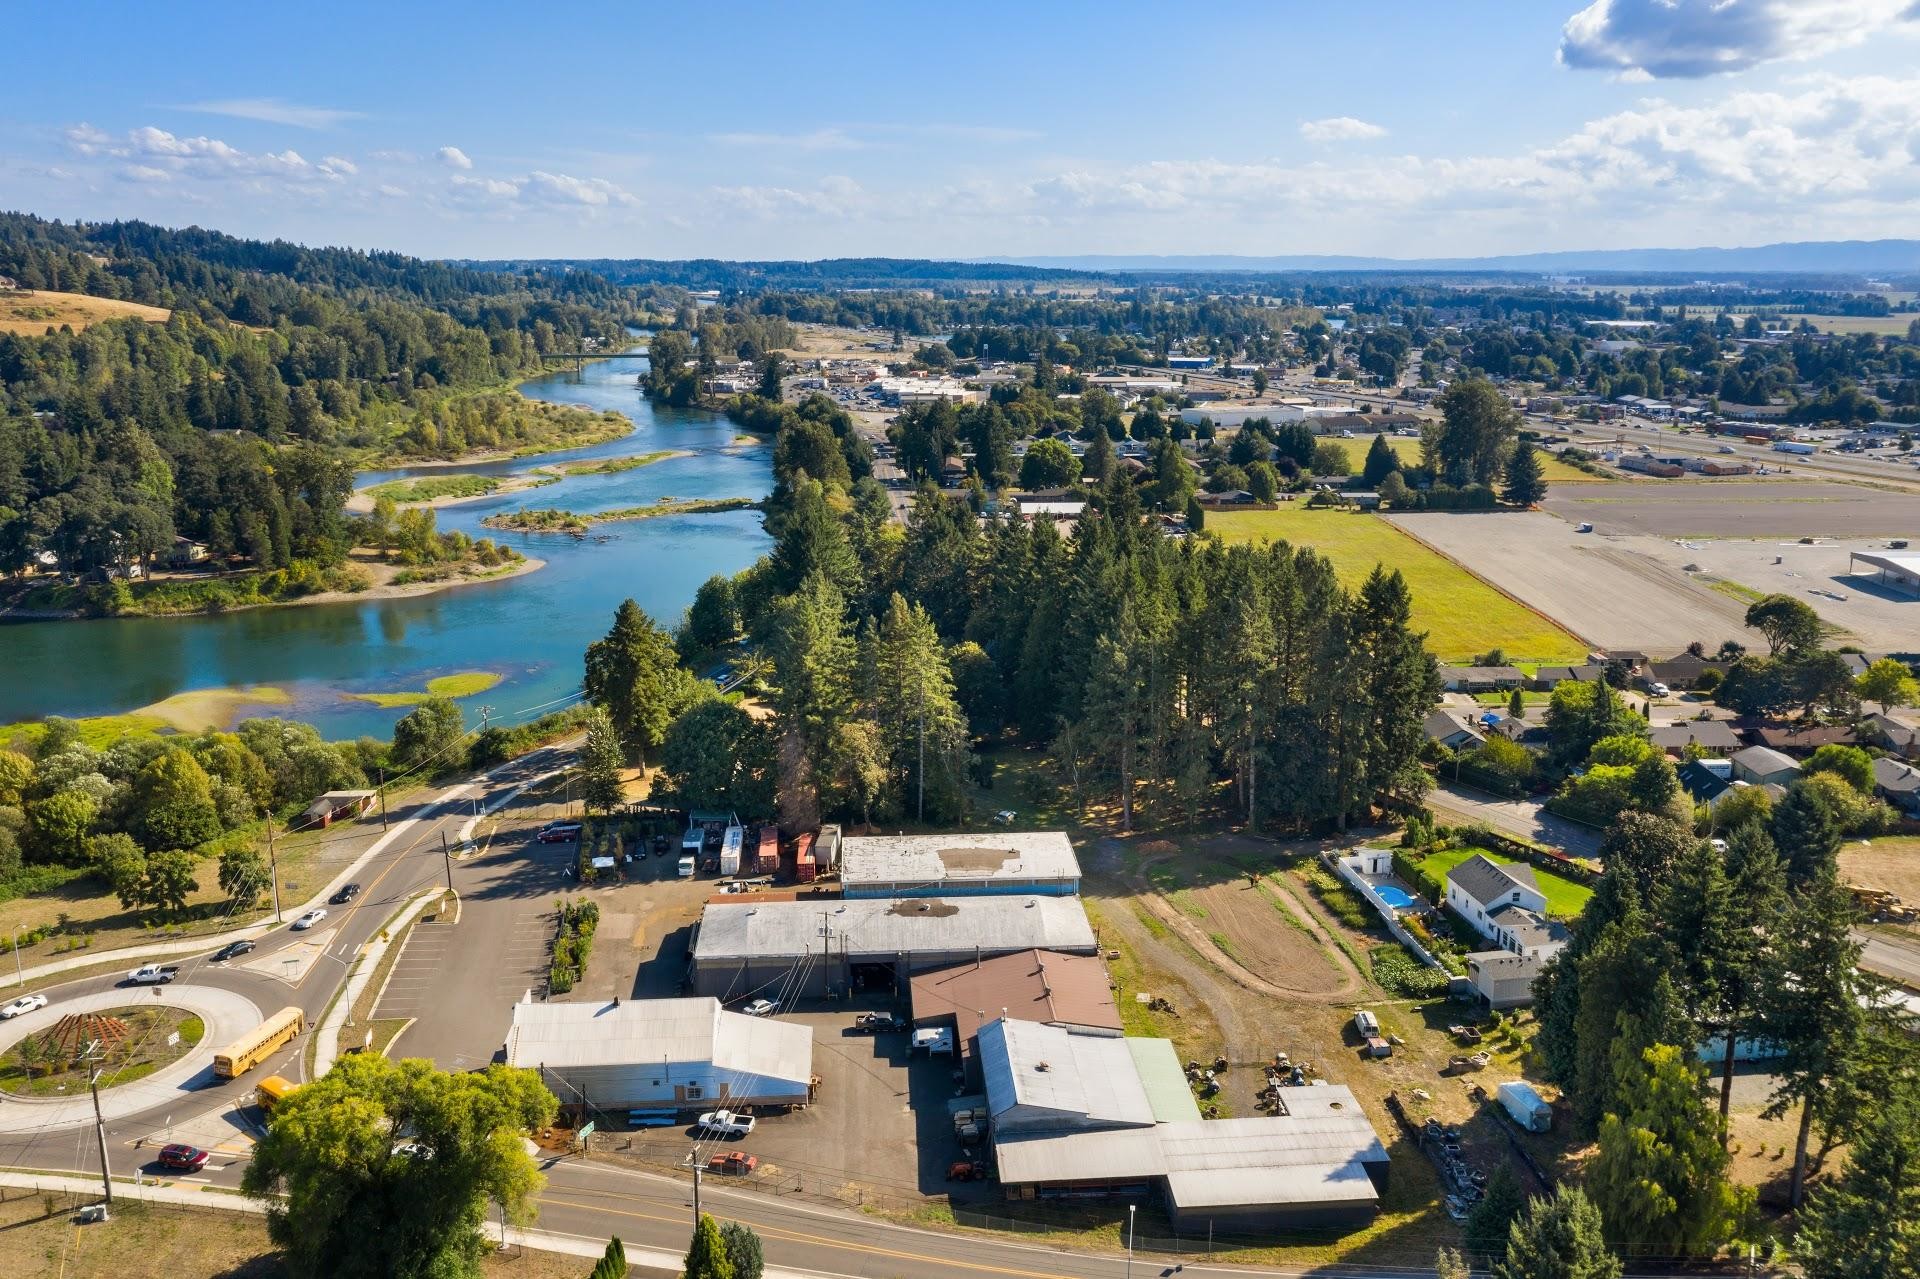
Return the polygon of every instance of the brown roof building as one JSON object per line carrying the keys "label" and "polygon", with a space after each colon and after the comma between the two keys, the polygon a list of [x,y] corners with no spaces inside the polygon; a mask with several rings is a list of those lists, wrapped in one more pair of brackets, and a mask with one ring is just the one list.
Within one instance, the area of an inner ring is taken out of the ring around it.
{"label": "brown roof building", "polygon": [[1106,969],[1100,958],[1033,949],[917,973],[911,977],[912,1020],[916,1027],[952,1024],[963,1050],[971,1054],[971,1043],[983,1023],[1003,1017],[1072,1028],[1083,1032],[1121,1034],[1122,1027]]}

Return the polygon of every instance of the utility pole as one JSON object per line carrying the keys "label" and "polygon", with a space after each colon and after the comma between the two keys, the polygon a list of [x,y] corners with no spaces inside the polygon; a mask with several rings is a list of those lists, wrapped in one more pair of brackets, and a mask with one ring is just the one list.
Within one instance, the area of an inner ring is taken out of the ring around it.
{"label": "utility pole", "polygon": [[276,924],[283,922],[277,867],[277,857],[272,816],[269,812],[266,820],[270,862],[270,879]]}
{"label": "utility pole", "polygon": [[695,1232],[697,1233],[701,1217],[701,1209],[700,1202],[702,1170],[699,1160],[699,1152],[697,1146],[692,1154],[693,1166],[693,1221]]}
{"label": "utility pole", "polygon": [[378,790],[383,831],[388,830],[388,815],[385,791],[384,770],[383,768],[378,771],[379,784]]}
{"label": "utility pole", "polygon": [[[90,1070],[89,1083],[96,1120],[96,1133],[98,1152],[100,1158],[104,1197],[101,1220],[107,1220],[113,1197],[108,1160],[108,1153],[105,1129],[98,1092],[98,1080],[103,1072],[97,1066]],[[87,1058],[91,1060],[98,1056],[98,1041],[88,1045]]]}
{"label": "utility pole", "polygon": [[451,875],[451,869],[450,852],[444,827],[440,832],[443,856],[443,863],[445,868],[448,892],[453,892],[453,883]]}

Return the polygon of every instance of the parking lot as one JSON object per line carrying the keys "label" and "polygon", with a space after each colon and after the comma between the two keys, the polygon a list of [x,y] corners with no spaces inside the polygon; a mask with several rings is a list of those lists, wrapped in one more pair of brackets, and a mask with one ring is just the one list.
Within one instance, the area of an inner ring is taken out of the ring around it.
{"label": "parking lot", "polygon": [[909,1057],[907,1032],[870,1036],[851,1033],[855,1007],[810,1007],[782,1018],[811,1026],[814,1032],[814,1072],[821,1080],[817,1102],[804,1110],[761,1117],[750,1137],[730,1140],[705,1137],[688,1126],[620,1133],[608,1142],[615,1154],[650,1164],[682,1164],[694,1150],[703,1164],[711,1155],[739,1150],[761,1161],[753,1179],[765,1189],[823,1195],[854,1203],[880,1198],[912,1199],[932,1195],[987,1199],[998,1194],[992,1183],[948,1183],[947,1170],[964,1152],[953,1133],[948,1103],[961,1092],[955,1081],[956,1058]]}
{"label": "parking lot", "polygon": [[1544,507],[1572,523],[1591,522],[1601,534],[1643,534],[1666,538],[1851,537],[1920,535],[1920,502],[1911,494],[1831,481],[1755,479],[1710,481],[1675,479],[1557,487],[1550,491]]}

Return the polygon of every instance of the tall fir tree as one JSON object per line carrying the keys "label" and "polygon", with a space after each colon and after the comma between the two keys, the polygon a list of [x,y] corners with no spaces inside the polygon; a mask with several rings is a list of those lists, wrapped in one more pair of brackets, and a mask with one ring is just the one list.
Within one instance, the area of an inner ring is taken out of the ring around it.
{"label": "tall fir tree", "polygon": [[701,695],[699,683],[680,664],[674,643],[631,598],[620,604],[609,634],[586,650],[584,687],[589,700],[606,709],[629,757],[641,759],[658,746],[674,718]]}
{"label": "tall fir tree", "polygon": [[1815,1190],[1798,1216],[1793,1251],[1808,1279],[1885,1279],[1920,1276],[1920,1085],[1908,1077],[1878,1101],[1848,1151],[1847,1163],[1840,1175]]}
{"label": "tall fir tree", "polygon": [[1532,444],[1523,440],[1515,446],[1506,463],[1504,485],[1502,495],[1508,503],[1525,507],[1533,506],[1545,499],[1548,487],[1540,457]]}
{"label": "tall fir tree", "polygon": [[1492,1266],[1493,1279],[1621,1279],[1621,1263],[1607,1247],[1601,1212],[1582,1191],[1563,1182],[1550,1197],[1532,1200],[1526,1213],[1512,1225],[1505,1256]]}

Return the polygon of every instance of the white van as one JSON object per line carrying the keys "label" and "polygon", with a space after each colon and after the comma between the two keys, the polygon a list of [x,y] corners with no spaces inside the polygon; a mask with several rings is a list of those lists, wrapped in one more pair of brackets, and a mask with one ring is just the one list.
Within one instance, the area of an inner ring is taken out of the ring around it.
{"label": "white van", "polygon": [[1355,1015],[1353,1021],[1356,1031],[1362,1039],[1377,1037],[1381,1034],[1378,1021],[1374,1014],[1366,1010],[1360,1010]]}
{"label": "white van", "polygon": [[695,873],[695,857],[690,854],[680,856],[677,866],[677,876],[683,878],[692,878]]}

